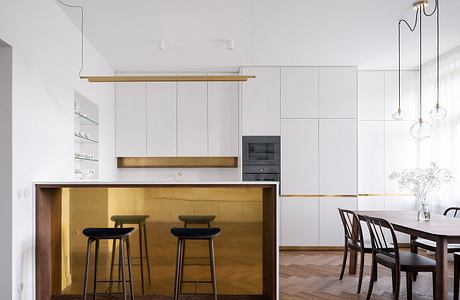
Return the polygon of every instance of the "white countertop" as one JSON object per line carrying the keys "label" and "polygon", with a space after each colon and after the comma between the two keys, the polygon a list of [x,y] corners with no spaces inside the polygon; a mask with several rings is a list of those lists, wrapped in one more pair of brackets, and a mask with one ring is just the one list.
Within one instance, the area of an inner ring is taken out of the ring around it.
{"label": "white countertop", "polygon": [[94,180],[88,181],[81,180],[83,181],[40,181],[34,182],[34,185],[83,185],[87,186],[94,185],[153,185],[244,185],[278,185],[278,182],[270,181],[98,181]]}

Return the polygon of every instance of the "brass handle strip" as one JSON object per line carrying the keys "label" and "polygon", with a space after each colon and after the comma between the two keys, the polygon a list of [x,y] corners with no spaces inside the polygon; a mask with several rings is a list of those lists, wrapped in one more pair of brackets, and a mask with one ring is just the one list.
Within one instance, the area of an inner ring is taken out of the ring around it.
{"label": "brass handle strip", "polygon": [[243,82],[256,77],[253,75],[241,75],[219,76],[215,76],[211,75],[207,76],[161,76],[124,76],[80,76],[80,79],[87,80],[90,82],[232,82],[236,81]]}
{"label": "brass handle strip", "polygon": [[280,197],[291,198],[346,198],[367,197],[388,197],[409,196],[414,196],[414,194],[408,193],[397,193],[379,194],[375,193],[377,194],[347,194],[339,195],[333,194],[335,195],[319,194],[284,194],[280,195]]}

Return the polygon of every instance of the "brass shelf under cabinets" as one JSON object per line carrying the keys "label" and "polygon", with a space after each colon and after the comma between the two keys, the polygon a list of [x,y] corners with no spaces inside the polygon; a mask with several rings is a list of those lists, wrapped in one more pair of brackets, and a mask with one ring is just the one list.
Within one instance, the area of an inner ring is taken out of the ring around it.
{"label": "brass shelf under cabinets", "polygon": [[234,168],[238,167],[238,157],[117,157],[117,167],[120,168]]}

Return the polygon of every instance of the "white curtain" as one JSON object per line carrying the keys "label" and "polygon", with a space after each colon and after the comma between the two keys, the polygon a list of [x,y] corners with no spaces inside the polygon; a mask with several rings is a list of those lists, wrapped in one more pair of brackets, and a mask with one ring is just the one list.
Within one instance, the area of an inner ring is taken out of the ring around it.
{"label": "white curtain", "polygon": [[443,186],[440,191],[432,194],[430,198],[434,210],[439,212],[450,206],[460,205],[460,47],[455,49],[441,56],[440,61],[440,106],[447,110],[447,118],[441,121],[432,121],[429,116],[429,112],[436,105],[436,61],[431,61],[424,66],[423,71],[423,115],[424,119],[429,120],[434,128],[431,138],[425,141],[420,142],[420,167],[427,167],[431,161],[437,163],[440,168],[448,168],[452,173],[454,177],[454,181],[449,184]]}

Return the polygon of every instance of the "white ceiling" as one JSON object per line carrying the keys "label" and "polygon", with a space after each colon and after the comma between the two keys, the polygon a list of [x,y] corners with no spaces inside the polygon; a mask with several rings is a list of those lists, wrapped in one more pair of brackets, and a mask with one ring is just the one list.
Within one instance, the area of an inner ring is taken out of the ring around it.
{"label": "white ceiling", "polygon": [[[353,65],[365,69],[397,69],[397,20],[403,16],[412,22],[414,15],[410,0],[277,0],[75,0],[67,0],[67,3],[82,4],[85,12],[85,35],[116,71],[141,72],[228,69],[243,65],[335,65],[340,66]],[[460,0],[440,0],[441,26],[441,52],[447,51],[460,44]],[[403,44],[403,68],[416,68],[418,60],[418,33],[411,33],[405,28],[402,36]],[[424,37],[424,62],[435,56],[435,17],[423,19]],[[80,26],[79,10],[62,7],[75,23]],[[235,51],[229,51],[224,40],[235,40]],[[158,50],[159,40],[165,40],[165,51]],[[431,4],[427,10],[431,11],[434,0],[430,0]]]}

